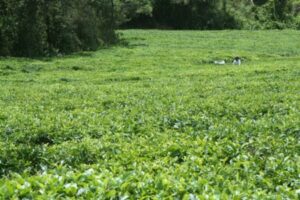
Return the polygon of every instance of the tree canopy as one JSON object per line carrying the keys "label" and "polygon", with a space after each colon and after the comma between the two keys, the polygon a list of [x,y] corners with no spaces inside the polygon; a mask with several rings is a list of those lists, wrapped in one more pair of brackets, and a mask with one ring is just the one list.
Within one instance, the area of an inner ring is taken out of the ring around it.
{"label": "tree canopy", "polygon": [[81,50],[95,50],[101,45],[112,42],[115,38],[112,15],[113,9],[110,0],[21,0],[2,0],[0,4],[0,55],[25,56],[34,57],[62,53],[69,53]]}
{"label": "tree canopy", "polygon": [[132,20],[124,24],[123,27],[139,27],[152,28],[159,27],[175,29],[230,29],[234,28],[243,29],[263,29],[286,28],[299,28],[300,21],[298,17],[300,5],[300,1],[296,0],[214,0],[210,1],[204,0],[147,0],[152,7],[152,12],[139,13],[135,15]]}

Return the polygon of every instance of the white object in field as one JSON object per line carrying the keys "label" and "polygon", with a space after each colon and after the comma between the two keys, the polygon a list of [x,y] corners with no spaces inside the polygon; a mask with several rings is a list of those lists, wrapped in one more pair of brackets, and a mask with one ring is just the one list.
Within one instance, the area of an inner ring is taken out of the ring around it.
{"label": "white object in field", "polygon": [[241,65],[241,58],[239,57],[235,57],[233,61],[233,64],[236,65]]}
{"label": "white object in field", "polygon": [[223,65],[227,63],[223,60],[219,60],[221,61],[214,61],[214,64]]}

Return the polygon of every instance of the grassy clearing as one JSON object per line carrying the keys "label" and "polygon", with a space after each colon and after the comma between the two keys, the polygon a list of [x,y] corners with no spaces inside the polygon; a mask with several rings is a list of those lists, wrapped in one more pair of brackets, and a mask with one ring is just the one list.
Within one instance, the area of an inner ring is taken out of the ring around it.
{"label": "grassy clearing", "polygon": [[[41,60],[2,58],[0,62],[0,176],[0,198],[54,199],[63,198],[144,199],[203,199],[248,198],[252,199],[299,198],[299,189],[300,159],[299,155],[300,117],[299,109],[300,105],[300,31],[294,31],[181,31],[132,30],[121,32],[126,40],[123,45],[101,50],[94,53],[83,53],[66,57]],[[229,60],[236,55],[244,57],[243,66],[211,64],[212,60],[221,59]]]}

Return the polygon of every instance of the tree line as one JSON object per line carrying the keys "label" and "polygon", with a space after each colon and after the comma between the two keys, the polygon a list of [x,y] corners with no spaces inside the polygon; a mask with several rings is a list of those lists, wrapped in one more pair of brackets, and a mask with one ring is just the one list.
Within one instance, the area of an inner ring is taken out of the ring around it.
{"label": "tree line", "polygon": [[108,45],[117,41],[117,36],[114,30],[119,27],[126,28],[157,28],[180,29],[258,29],[285,28],[299,28],[300,20],[298,14],[300,10],[300,0],[294,0],[185,0],[0,0],[0,56],[25,56],[30,57],[45,56],[70,53],[83,50],[95,50],[100,46]]}
{"label": "tree line", "polygon": [[0,0],[0,55],[21,56],[27,56],[29,57],[42,56],[63,53],[69,53],[84,50],[95,50],[101,45],[113,42],[116,37],[114,31],[113,9],[110,0]]}
{"label": "tree line", "polygon": [[271,29],[296,28],[300,28],[300,20],[299,16],[300,8],[300,0],[208,0],[148,0],[150,6],[151,4],[151,12],[138,12],[133,18],[122,25],[125,28],[158,28],[181,29],[200,29],[204,30],[209,29]]}

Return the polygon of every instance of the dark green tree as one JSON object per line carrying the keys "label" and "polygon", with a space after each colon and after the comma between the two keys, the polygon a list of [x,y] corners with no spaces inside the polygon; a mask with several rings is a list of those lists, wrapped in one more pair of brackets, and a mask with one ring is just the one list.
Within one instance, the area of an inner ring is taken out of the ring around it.
{"label": "dark green tree", "polygon": [[35,57],[56,54],[70,53],[82,50],[96,50],[99,46],[108,44],[115,41],[116,37],[113,24],[115,24],[113,16],[114,10],[111,3],[112,0],[22,0],[2,0],[0,3],[0,55],[21,56]]}

